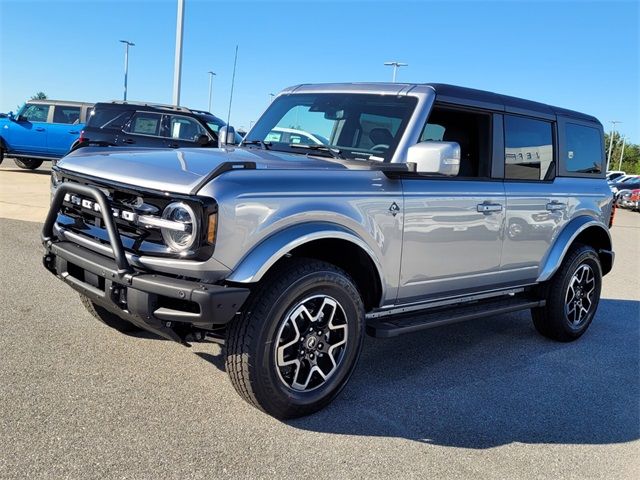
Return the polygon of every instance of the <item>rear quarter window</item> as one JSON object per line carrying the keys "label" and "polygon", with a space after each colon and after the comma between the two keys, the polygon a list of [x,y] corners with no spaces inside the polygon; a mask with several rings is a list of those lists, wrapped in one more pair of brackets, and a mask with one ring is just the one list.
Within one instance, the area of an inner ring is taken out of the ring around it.
{"label": "rear quarter window", "polygon": [[596,128],[572,123],[566,123],[565,129],[566,143],[566,152],[564,160],[564,166],[566,171],[570,173],[579,173],[586,174],[591,173],[598,174],[602,172],[602,165],[603,139],[600,130]]}
{"label": "rear quarter window", "polygon": [[105,109],[95,108],[89,112],[91,113],[87,121],[87,125],[94,128],[104,129],[105,128],[122,129],[134,111],[123,111],[120,109]]}

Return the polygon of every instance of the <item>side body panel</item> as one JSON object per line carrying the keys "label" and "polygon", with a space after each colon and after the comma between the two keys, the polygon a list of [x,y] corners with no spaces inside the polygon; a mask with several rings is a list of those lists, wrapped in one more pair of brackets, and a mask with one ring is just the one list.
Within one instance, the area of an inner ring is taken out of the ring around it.
{"label": "side body panel", "polygon": [[78,139],[80,132],[84,126],[83,124],[74,124],[52,123],[48,125],[47,150],[50,155],[60,157],[68,153],[73,143]]}
{"label": "side body panel", "polygon": [[[499,181],[430,179],[403,179],[405,198],[405,221],[400,286],[398,303],[407,303],[445,293],[450,294],[472,290],[489,288],[503,283],[500,270],[505,200],[503,183]],[[495,211],[478,212],[478,205],[493,205]]]}
{"label": "side body panel", "polygon": [[557,178],[550,182],[505,180],[506,206],[506,220],[501,269],[505,272],[510,272],[510,276],[514,281],[531,282],[537,278],[541,262],[552,245],[557,236],[569,219],[567,211],[567,197],[561,189],[562,179]]}
{"label": "side body panel", "polygon": [[283,240],[270,242],[268,248],[273,253],[266,262],[272,264],[285,253],[281,250],[293,237],[281,233],[308,224],[309,232],[300,234],[292,246],[323,237],[310,232],[326,231],[330,238],[358,238],[383,274],[381,281],[383,292],[382,303],[394,303],[397,295],[402,241],[402,229],[403,213],[389,208],[394,204],[402,206],[402,185],[400,180],[393,180],[376,171],[338,171],[332,170],[302,171],[270,170],[239,171],[219,176],[201,190],[198,194],[215,198],[219,205],[217,239],[214,258],[234,272],[227,278],[232,281],[256,282],[264,272],[261,265],[255,265],[255,274],[241,267],[248,256],[262,244],[277,236]]}
{"label": "side body panel", "polygon": [[47,137],[49,124],[45,122],[16,121],[8,125],[10,131],[7,144],[10,151],[18,153],[31,153],[41,155],[47,155]]}

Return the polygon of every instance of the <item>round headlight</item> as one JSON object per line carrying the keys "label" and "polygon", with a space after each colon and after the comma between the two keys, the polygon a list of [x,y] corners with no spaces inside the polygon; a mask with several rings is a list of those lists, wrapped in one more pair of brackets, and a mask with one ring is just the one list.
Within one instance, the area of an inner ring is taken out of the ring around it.
{"label": "round headlight", "polygon": [[192,208],[188,205],[182,202],[175,202],[168,205],[164,210],[162,215],[162,219],[175,223],[173,225],[160,228],[164,241],[170,249],[176,252],[186,252],[195,244],[198,237],[199,231],[197,218]]}

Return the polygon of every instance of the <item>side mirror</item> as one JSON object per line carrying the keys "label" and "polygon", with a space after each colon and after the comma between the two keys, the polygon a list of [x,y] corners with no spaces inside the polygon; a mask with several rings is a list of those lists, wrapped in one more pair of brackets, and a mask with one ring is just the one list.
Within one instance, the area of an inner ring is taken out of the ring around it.
{"label": "side mirror", "polygon": [[203,147],[208,145],[210,142],[210,141],[209,137],[205,134],[202,134],[197,137],[196,142],[198,145],[203,146]]}
{"label": "side mirror", "polygon": [[407,163],[416,163],[416,173],[437,174],[449,176],[456,176],[459,171],[461,156],[461,148],[457,142],[445,142],[425,141],[409,147],[407,154]]}
{"label": "side mirror", "polygon": [[218,149],[228,145],[232,146],[236,144],[235,129],[231,126],[224,126],[219,129],[218,134]]}

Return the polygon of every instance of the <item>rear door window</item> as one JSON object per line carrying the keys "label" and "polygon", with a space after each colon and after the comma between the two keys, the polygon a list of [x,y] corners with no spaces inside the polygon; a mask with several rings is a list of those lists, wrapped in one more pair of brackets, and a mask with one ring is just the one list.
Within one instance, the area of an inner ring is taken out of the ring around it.
{"label": "rear door window", "polygon": [[555,168],[553,144],[553,133],[552,124],[546,121],[510,115],[505,115],[504,120],[505,155],[505,179],[522,180],[551,180],[554,176]]}
{"label": "rear door window", "polygon": [[129,133],[152,136],[161,136],[161,122],[162,116],[158,114],[146,112],[136,112],[131,119],[128,129]]}
{"label": "rear door window", "polygon": [[566,141],[566,156],[564,159],[565,168],[567,172],[580,173],[601,173],[603,158],[602,135],[598,129],[582,125],[571,123],[566,123],[565,129]]}
{"label": "rear door window", "polygon": [[54,107],[53,123],[66,124],[75,124],[79,123],[80,117],[80,107],[56,105]]}

